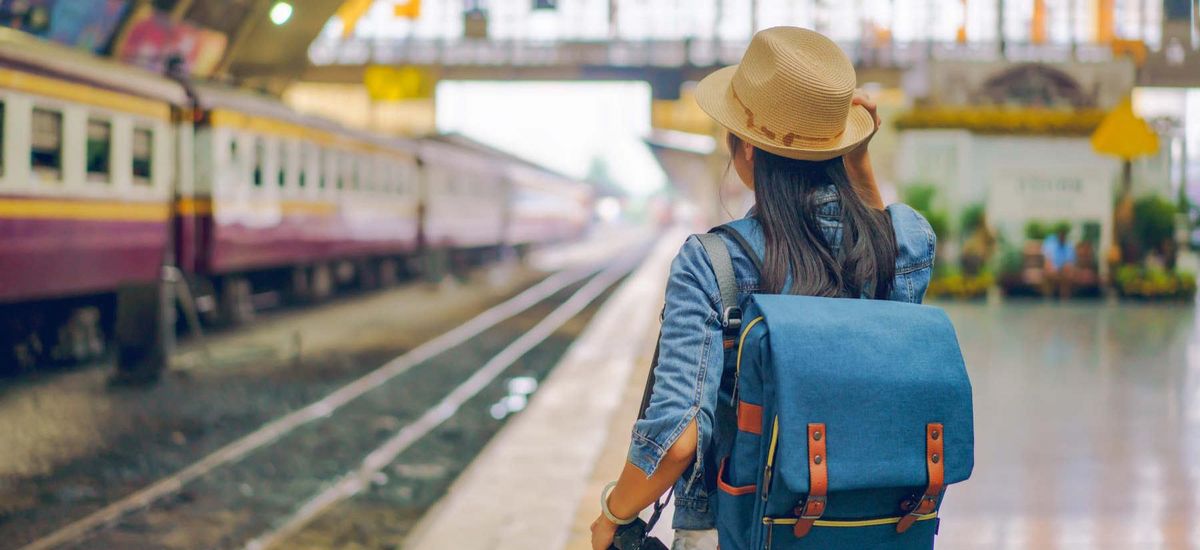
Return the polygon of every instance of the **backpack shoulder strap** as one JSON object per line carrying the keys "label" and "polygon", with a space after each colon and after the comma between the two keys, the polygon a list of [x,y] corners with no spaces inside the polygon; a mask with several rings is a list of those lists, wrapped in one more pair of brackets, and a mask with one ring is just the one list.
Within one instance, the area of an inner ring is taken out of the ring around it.
{"label": "backpack shoulder strap", "polygon": [[[727,338],[736,336],[741,324],[741,311],[737,302],[737,286],[731,258],[725,243],[715,232],[695,235],[703,246],[712,263],[719,289],[722,310],[722,325]],[[654,369],[657,365],[659,354],[658,343],[656,345],[639,411],[638,418],[643,418],[650,402],[654,379]],[[661,322],[665,309],[660,315]]]}
{"label": "backpack shoulder strap", "polygon": [[[737,301],[737,286],[731,258],[726,244],[716,233],[709,233],[696,235],[710,259],[718,285],[721,300],[723,329],[726,336],[736,336],[741,324],[741,311]],[[647,377],[637,419],[643,419],[650,403],[655,379],[655,371],[659,358],[659,344],[656,343],[652,361]],[[673,495],[673,486],[664,499],[655,500],[653,515],[647,525],[647,531],[653,527],[659,518],[662,511]],[[757,259],[752,250],[743,244],[738,243],[748,250],[751,257]],[[660,322],[665,314],[665,307],[660,316]]]}
{"label": "backpack shoulder strap", "polygon": [[721,301],[721,316],[722,326],[727,336],[732,332],[735,336],[740,328],[741,312],[737,299],[737,284],[731,258],[726,243],[715,232],[696,235],[709,257],[717,280]]}
{"label": "backpack shoulder strap", "polygon": [[755,249],[742,233],[742,232],[735,227],[734,223],[714,227],[709,233],[718,234],[723,234],[731,238],[743,252],[747,255],[754,265],[758,273],[762,274],[763,268],[763,261]]}

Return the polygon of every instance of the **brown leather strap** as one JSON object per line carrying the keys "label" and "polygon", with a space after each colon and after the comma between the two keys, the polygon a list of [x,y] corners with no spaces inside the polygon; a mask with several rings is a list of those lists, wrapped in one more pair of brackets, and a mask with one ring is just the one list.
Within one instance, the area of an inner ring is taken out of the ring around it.
{"label": "brown leather strap", "polygon": [[808,428],[808,460],[810,484],[809,492],[804,503],[796,508],[795,512],[798,518],[793,531],[795,537],[802,538],[808,534],[816,520],[822,516],[826,507],[826,497],[828,490],[828,480],[826,446],[827,436],[824,423],[809,423]]}
{"label": "brown leather strap", "polygon": [[728,458],[722,460],[719,468],[717,481],[719,489],[731,495],[738,496],[750,494],[754,494],[757,489],[757,485],[749,485],[737,487],[733,486],[726,482],[724,474]]}
{"label": "brown leather strap", "polygon": [[763,407],[759,405],[753,405],[739,400],[737,412],[737,425],[739,431],[760,435],[762,434],[763,418]]}
{"label": "brown leather strap", "polygon": [[942,423],[929,423],[927,427],[927,468],[929,481],[926,490],[920,499],[904,517],[902,517],[896,528],[898,533],[903,533],[915,523],[920,516],[932,513],[937,509],[938,502],[944,490],[944,432]]}

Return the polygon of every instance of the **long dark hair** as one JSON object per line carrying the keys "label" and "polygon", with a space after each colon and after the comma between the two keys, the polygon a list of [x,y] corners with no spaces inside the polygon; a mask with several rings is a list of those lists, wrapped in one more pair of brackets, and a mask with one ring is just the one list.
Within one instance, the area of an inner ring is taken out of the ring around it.
{"label": "long dark hair", "polygon": [[[831,297],[861,297],[887,298],[892,288],[897,254],[894,231],[888,213],[866,206],[852,188],[841,157],[823,161],[806,161],[787,158],[756,148],[753,159],[754,191],[756,202],[756,217],[763,228],[766,242],[761,285],[764,292],[782,293],[791,275],[791,285],[785,290],[792,294]],[[838,195],[842,239],[837,255],[826,240],[818,219],[817,194],[831,184]],[[730,133],[731,152],[737,150],[741,140]]]}

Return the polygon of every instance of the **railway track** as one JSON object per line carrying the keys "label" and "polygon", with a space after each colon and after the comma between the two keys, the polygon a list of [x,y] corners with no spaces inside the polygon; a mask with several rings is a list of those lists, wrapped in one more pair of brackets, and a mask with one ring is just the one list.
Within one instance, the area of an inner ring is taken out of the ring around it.
{"label": "railway track", "polygon": [[[564,327],[594,311],[598,300],[638,264],[648,247],[638,245],[603,266],[598,265],[559,273],[308,405],[271,422],[169,476],[21,547],[27,549],[75,548],[271,548],[291,536],[331,507],[380,481],[383,470],[432,433],[443,429],[464,409],[476,417],[504,385],[504,375],[519,366],[523,373],[545,374],[569,344],[571,335]],[[447,452],[465,452],[450,445]],[[465,466],[462,455],[453,458]],[[482,446],[475,440],[467,448]],[[492,434],[500,424],[493,420]]]}

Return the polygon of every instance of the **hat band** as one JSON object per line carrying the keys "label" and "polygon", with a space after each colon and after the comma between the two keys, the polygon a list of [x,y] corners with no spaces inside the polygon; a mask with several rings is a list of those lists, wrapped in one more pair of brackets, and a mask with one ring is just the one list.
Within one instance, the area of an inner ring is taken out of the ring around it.
{"label": "hat band", "polygon": [[806,136],[793,132],[782,134],[771,129],[765,125],[757,125],[754,111],[744,103],[731,84],[729,88],[734,98],[744,111],[747,118],[746,124],[749,129],[755,130],[770,141],[781,144],[785,147],[792,147],[796,145],[815,147],[831,145],[837,142],[844,133],[845,129],[828,138],[821,138]]}

